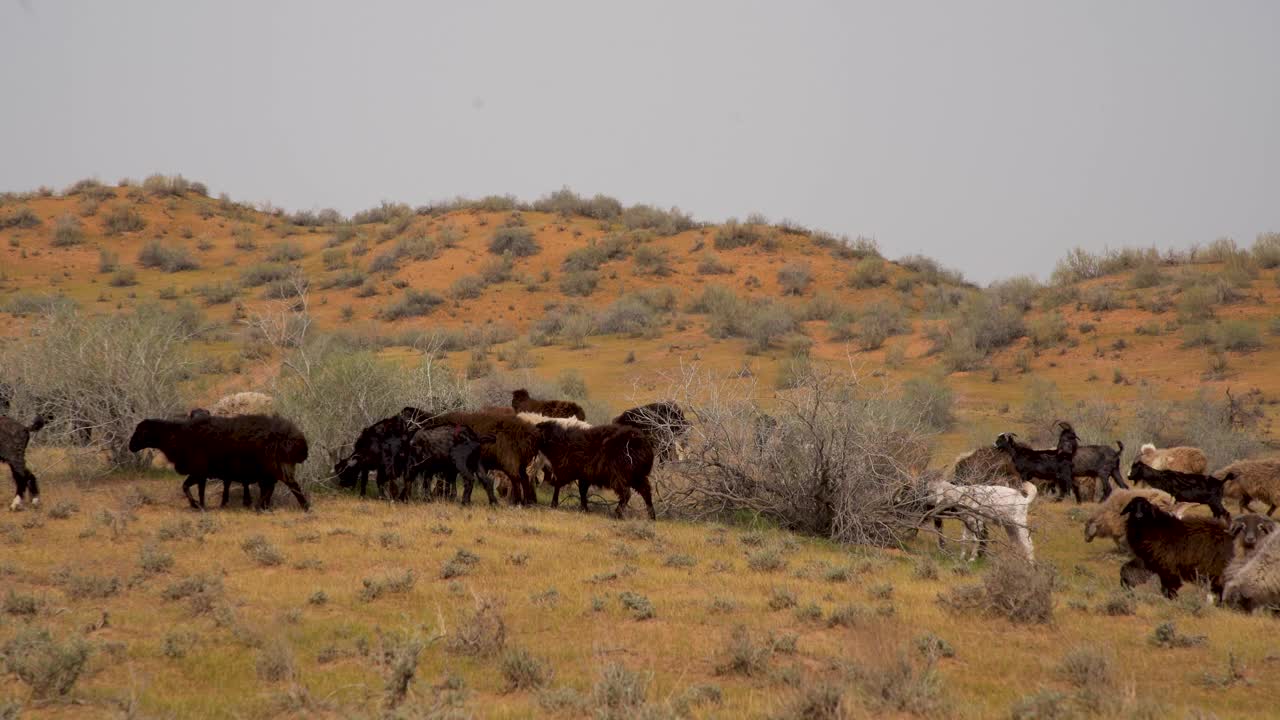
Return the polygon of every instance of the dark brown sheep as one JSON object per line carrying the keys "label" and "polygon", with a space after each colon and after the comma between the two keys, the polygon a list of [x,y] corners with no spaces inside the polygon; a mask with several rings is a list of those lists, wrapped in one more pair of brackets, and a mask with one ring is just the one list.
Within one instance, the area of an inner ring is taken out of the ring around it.
{"label": "dark brown sheep", "polygon": [[24,425],[18,421],[6,416],[0,415],[0,463],[8,464],[16,486],[16,494],[9,507],[13,512],[22,509],[24,495],[29,495],[32,506],[39,506],[39,487],[35,476],[25,464],[25,453],[32,433],[39,431],[47,423],[43,417],[36,417],[30,425]]}
{"label": "dark brown sheep", "polygon": [[[291,490],[304,510],[309,509],[309,503],[293,475],[297,466],[308,458],[307,439],[292,422],[279,416],[245,415],[233,417],[217,417],[201,416],[179,420],[147,419],[138,424],[130,440],[129,448],[133,453],[152,447],[163,452],[178,473],[189,476],[182,486],[184,494],[193,508],[204,509],[205,484],[209,478],[226,478],[258,483],[261,488],[257,507],[262,510],[269,509],[275,484],[281,481]],[[190,495],[191,485],[198,485],[199,502]]]}
{"label": "dark brown sheep", "polygon": [[531,412],[554,418],[574,418],[585,421],[586,417],[585,412],[581,406],[571,401],[555,400],[543,400],[532,398],[526,389],[519,389],[512,392],[512,408],[517,412]]}
{"label": "dark brown sheep", "polygon": [[432,418],[425,423],[424,428],[447,426],[466,426],[480,436],[491,435],[495,442],[484,444],[480,460],[485,468],[500,471],[513,480],[511,497],[513,504],[538,504],[533,484],[529,478],[527,469],[539,451],[539,436],[534,427],[512,416],[467,412],[450,412]]}
{"label": "dark brown sheep", "polygon": [[[1199,517],[1180,519],[1161,510],[1145,498],[1137,497],[1129,501],[1121,513],[1127,517],[1126,536],[1131,550],[1143,567],[1159,576],[1164,595],[1174,598],[1184,581],[1208,580],[1214,593],[1221,598],[1224,573],[1233,556],[1233,539],[1225,524],[1216,520]],[[1126,581],[1122,570],[1122,583]]]}
{"label": "dark brown sheep", "polygon": [[654,462],[654,448],[644,432],[631,426],[610,424],[583,429],[566,427],[554,421],[547,421],[537,425],[539,448],[551,464],[557,486],[552,505],[557,505],[559,487],[577,480],[582,511],[587,511],[588,489],[593,486],[613,490],[620,498],[614,513],[622,518],[632,490],[638,492],[646,504],[650,520],[656,519],[649,476]]}

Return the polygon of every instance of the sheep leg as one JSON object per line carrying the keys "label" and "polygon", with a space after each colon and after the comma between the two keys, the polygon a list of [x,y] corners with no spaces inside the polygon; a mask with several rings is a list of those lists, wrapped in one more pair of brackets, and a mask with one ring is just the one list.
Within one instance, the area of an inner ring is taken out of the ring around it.
{"label": "sheep leg", "polygon": [[359,474],[359,493],[362,498],[366,497],[369,474],[369,470],[361,470]]}
{"label": "sheep leg", "polygon": [[1116,484],[1120,488],[1125,489],[1129,489],[1129,487],[1124,481],[1119,469],[1119,462],[1117,457],[1117,462],[1111,469],[1110,473]]}
{"label": "sheep leg", "polygon": [[527,473],[527,467],[522,465],[518,469],[518,481],[522,486],[523,504],[528,505],[537,505],[538,503],[535,489],[533,484]]}
{"label": "sheep leg", "polygon": [[560,485],[555,485],[553,491],[553,496],[551,502],[551,507],[556,509],[559,505],[559,495],[561,487]]}
{"label": "sheep leg", "polygon": [[481,468],[478,473],[472,473],[473,477],[477,479],[486,492],[490,506],[496,506],[498,502],[490,476]]}
{"label": "sheep leg", "polygon": [[1101,485],[1102,495],[1100,502],[1105,502],[1112,492],[1112,489],[1109,474],[1101,474],[1098,479]]}
{"label": "sheep leg", "polygon": [[1024,525],[1012,524],[1006,524],[1005,528],[1010,541],[1021,548],[1029,562],[1034,562],[1034,551],[1028,528]]}
{"label": "sheep leg", "polygon": [[1176,576],[1171,576],[1160,574],[1160,580],[1163,594],[1170,599],[1175,598],[1182,583],[1181,579]]}
{"label": "sheep leg", "polygon": [[293,494],[302,509],[306,512],[310,512],[310,504],[294,476],[294,468],[291,466],[281,469],[281,477],[280,479]]}
{"label": "sheep leg", "polygon": [[652,499],[652,491],[647,482],[638,488],[637,491],[645,502],[649,516],[651,521],[656,521],[656,513]]}
{"label": "sheep leg", "polygon": [[1252,512],[1251,505],[1253,498],[1246,492],[1242,491],[1239,506],[1241,512],[1244,513]]}
{"label": "sheep leg", "polygon": [[16,485],[16,493],[14,498],[9,507],[10,511],[16,511],[22,509],[23,499],[26,494],[29,482],[29,478],[34,480],[34,476],[26,468],[21,459],[10,463],[10,469]]}
{"label": "sheep leg", "polygon": [[617,494],[619,498],[618,504],[615,508],[615,516],[620,519],[622,518],[630,497],[631,491],[629,487],[621,487],[617,489]]}
{"label": "sheep leg", "polygon": [[937,542],[938,549],[941,550],[945,548],[945,539],[942,531],[943,529],[943,519],[940,517],[934,517],[933,520]]}
{"label": "sheep leg", "polygon": [[589,482],[585,479],[579,479],[579,491],[581,507],[581,511],[585,513],[588,512],[588,502]]}
{"label": "sheep leg", "polygon": [[1231,518],[1230,514],[1223,505],[1220,499],[1216,498],[1211,498],[1208,504],[1214,517],[1217,518],[1223,518],[1229,522]]}
{"label": "sheep leg", "polygon": [[243,483],[242,498],[242,506],[247,509],[252,507],[252,496],[250,490],[250,483]]}
{"label": "sheep leg", "polygon": [[260,480],[260,491],[257,510],[262,511],[270,510],[271,506],[271,500],[276,480],[272,477],[265,477]]}
{"label": "sheep leg", "polygon": [[190,475],[184,482],[182,488],[183,492],[191,507],[198,510],[203,510],[203,492],[201,492],[201,502],[197,502],[190,492],[191,487],[198,484],[203,491],[204,478],[197,475]]}
{"label": "sheep leg", "polygon": [[222,485],[222,494],[220,508],[224,508],[229,503],[230,497],[230,491],[231,481],[223,478]]}

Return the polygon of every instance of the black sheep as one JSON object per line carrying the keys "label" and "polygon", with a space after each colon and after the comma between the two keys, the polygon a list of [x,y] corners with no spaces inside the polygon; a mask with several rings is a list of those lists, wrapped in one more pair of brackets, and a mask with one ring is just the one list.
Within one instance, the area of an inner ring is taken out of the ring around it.
{"label": "black sheep", "polygon": [[496,442],[493,435],[479,435],[469,427],[457,425],[429,428],[418,431],[410,441],[410,461],[406,491],[412,486],[412,479],[420,474],[424,479],[424,494],[430,495],[430,479],[437,474],[442,475],[446,496],[452,499],[456,493],[456,476],[461,474],[464,481],[462,504],[469,504],[474,484],[477,478],[485,490],[491,505],[498,504],[493,485],[481,462],[482,446]]}
{"label": "black sheep", "polygon": [[[149,448],[159,449],[174,466],[177,472],[188,476],[183,485],[184,494],[193,508],[204,509],[205,484],[209,478],[231,479],[248,483],[257,482],[260,487],[258,509],[269,510],[275,483],[282,482],[291,490],[304,510],[309,509],[309,503],[294,476],[296,466],[308,458],[308,446],[305,436],[292,422],[279,416],[244,415],[231,417],[199,417],[176,420],[147,419],[138,424],[130,440],[129,449],[134,452]],[[199,501],[192,497],[189,488],[198,485]]]}
{"label": "black sheep", "polygon": [[1057,501],[1065,498],[1068,492],[1073,492],[1077,503],[1081,502],[1080,490],[1072,482],[1073,461],[1070,442],[1065,447],[1046,450],[1037,450],[1017,442],[1013,433],[1002,433],[997,437],[994,446],[1008,454],[1023,481],[1046,480],[1055,483],[1058,490]]}
{"label": "black sheep", "polygon": [[683,448],[681,444],[690,431],[692,427],[678,404],[672,401],[662,401],[644,405],[627,410],[614,419],[612,423],[635,427],[645,433],[653,444],[657,454],[656,459],[662,462],[683,459]]}
{"label": "black sheep", "polygon": [[0,463],[8,464],[16,486],[16,494],[9,507],[11,511],[21,510],[23,503],[23,496],[29,494],[32,507],[39,507],[39,489],[36,477],[26,465],[25,454],[32,433],[39,431],[47,423],[42,416],[36,417],[30,425],[23,425],[18,421],[6,416],[0,415]]}
{"label": "black sheep", "polygon": [[610,424],[585,429],[567,428],[553,421],[538,423],[539,449],[549,460],[557,482],[563,485],[577,480],[582,511],[587,511],[588,490],[592,486],[613,490],[620,499],[614,513],[621,519],[632,490],[638,492],[646,504],[650,520],[656,519],[649,478],[654,458],[653,446],[643,432],[631,426]]}
{"label": "black sheep", "polygon": [[387,482],[391,484],[390,491],[392,499],[403,495],[398,489],[395,482],[397,478],[403,478],[407,471],[409,443],[416,429],[413,423],[405,419],[405,409],[401,414],[382,419],[361,431],[349,456],[336,464],[334,469],[341,487],[352,487],[358,484],[361,497],[366,495],[369,472],[377,472],[378,497],[387,497]]}
{"label": "black sheep", "polygon": [[1180,502],[1202,503],[1208,505],[1215,518],[1220,518],[1230,521],[1231,517],[1223,504],[1223,484],[1235,477],[1235,473],[1229,473],[1220,480],[1212,476],[1168,470],[1155,470],[1138,459],[1132,463],[1128,478],[1134,482],[1145,482],[1151,487],[1165,491]]}
{"label": "black sheep", "polygon": [[1180,519],[1158,508],[1145,498],[1136,496],[1120,513],[1127,517],[1126,538],[1137,562],[1132,561],[1122,568],[1122,583],[1130,583],[1142,576],[1134,571],[1140,562],[1142,567],[1159,576],[1163,592],[1167,597],[1174,598],[1184,581],[1208,581],[1215,594],[1221,597],[1224,572],[1233,555],[1233,538],[1225,525],[1215,520],[1199,517]]}
{"label": "black sheep", "polygon": [[[222,478],[223,487],[220,507],[225,507],[229,502],[231,485],[235,482],[240,482],[243,484],[242,501],[245,508],[251,507],[252,503],[252,496],[250,490],[250,485],[257,481],[247,478],[233,478],[235,479]],[[188,417],[192,419],[212,417],[210,411],[204,408],[197,407],[189,411]]]}

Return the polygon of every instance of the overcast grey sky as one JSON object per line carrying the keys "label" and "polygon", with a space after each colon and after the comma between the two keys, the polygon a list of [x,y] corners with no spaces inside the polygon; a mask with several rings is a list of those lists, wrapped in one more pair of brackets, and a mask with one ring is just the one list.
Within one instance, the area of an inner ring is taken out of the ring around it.
{"label": "overcast grey sky", "polygon": [[1280,2],[1253,2],[742,2],[192,2],[0,0],[0,190],[22,190],[94,176],[107,180],[176,171],[233,197],[296,209],[335,207],[347,213],[387,199],[415,204],[461,195],[512,193],[528,200],[560,187],[683,208],[704,221],[757,212],[841,233],[875,236],[889,257],[921,251],[981,281],[1028,271],[1044,278],[1067,248],[1130,245],[1184,246],[1226,235],[1248,245],[1258,232],[1280,228]]}

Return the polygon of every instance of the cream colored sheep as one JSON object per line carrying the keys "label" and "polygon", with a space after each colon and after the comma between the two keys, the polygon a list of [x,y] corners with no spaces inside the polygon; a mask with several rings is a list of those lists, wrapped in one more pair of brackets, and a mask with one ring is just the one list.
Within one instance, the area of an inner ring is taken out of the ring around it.
{"label": "cream colored sheep", "polygon": [[1237,461],[1217,471],[1214,475],[1221,478],[1228,473],[1234,473],[1234,477],[1224,482],[1223,489],[1224,498],[1236,499],[1239,503],[1241,512],[1253,512],[1249,506],[1254,499],[1269,505],[1266,515],[1271,516],[1280,503],[1280,458],[1266,459]]}
{"label": "cream colored sheep", "polygon": [[1165,512],[1174,512],[1175,504],[1173,497],[1164,491],[1152,488],[1139,489],[1115,489],[1107,500],[1099,504],[1098,508],[1086,523],[1084,533],[1086,542],[1091,542],[1096,538],[1109,538],[1114,540],[1118,548],[1128,551],[1126,536],[1126,524],[1121,512],[1131,499],[1142,496]]}
{"label": "cream colored sheep", "polygon": [[1265,536],[1242,564],[1232,562],[1224,573],[1223,604],[1250,612],[1257,608],[1280,606],[1280,533],[1271,532]]}
{"label": "cream colored sheep", "polygon": [[221,398],[208,409],[212,415],[225,417],[258,414],[270,414],[274,407],[274,400],[272,396],[257,392],[248,391],[235,393]]}
{"label": "cream colored sheep", "polygon": [[566,428],[587,429],[593,427],[590,423],[580,420],[575,417],[551,417],[532,412],[517,412],[517,418],[533,426],[543,422],[554,422]]}
{"label": "cream colored sheep", "polygon": [[1203,451],[1197,448],[1186,446],[1158,449],[1152,444],[1148,443],[1141,446],[1138,458],[1145,464],[1156,470],[1172,470],[1185,473],[1198,474],[1206,474],[1208,463],[1207,457]]}

